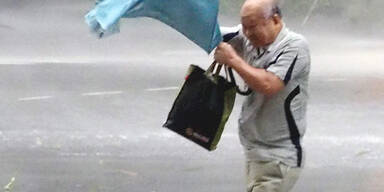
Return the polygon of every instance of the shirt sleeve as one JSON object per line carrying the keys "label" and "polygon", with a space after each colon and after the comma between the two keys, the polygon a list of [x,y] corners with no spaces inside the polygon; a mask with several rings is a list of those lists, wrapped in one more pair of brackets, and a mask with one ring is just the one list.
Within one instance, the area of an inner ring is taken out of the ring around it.
{"label": "shirt sleeve", "polygon": [[285,49],[278,54],[268,65],[266,69],[268,71],[273,73],[277,76],[283,81],[284,81],[285,86],[292,79],[294,79],[304,74],[308,71],[309,65],[310,63],[308,50],[307,52],[306,49],[301,46],[290,46]]}
{"label": "shirt sleeve", "polygon": [[222,33],[223,41],[228,43],[239,53],[243,52],[242,51],[243,40],[242,35],[242,28],[241,24],[233,27],[220,27],[221,33]]}

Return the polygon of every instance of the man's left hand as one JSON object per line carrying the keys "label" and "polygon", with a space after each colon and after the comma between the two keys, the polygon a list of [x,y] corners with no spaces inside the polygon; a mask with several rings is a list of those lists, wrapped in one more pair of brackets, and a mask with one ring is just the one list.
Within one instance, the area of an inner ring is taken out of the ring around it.
{"label": "man's left hand", "polygon": [[233,67],[235,64],[236,66],[236,60],[239,56],[238,55],[234,49],[230,44],[223,42],[219,44],[216,49],[214,55],[215,60],[219,63],[224,64],[230,67]]}

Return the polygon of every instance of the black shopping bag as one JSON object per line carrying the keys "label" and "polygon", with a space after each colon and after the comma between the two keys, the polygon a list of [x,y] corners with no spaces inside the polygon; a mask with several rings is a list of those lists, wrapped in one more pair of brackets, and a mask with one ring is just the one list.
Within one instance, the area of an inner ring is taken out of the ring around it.
{"label": "black shopping bag", "polygon": [[225,125],[232,111],[236,94],[235,82],[228,80],[228,74],[226,79],[218,74],[220,73],[221,65],[217,65],[215,74],[213,71],[216,65],[215,61],[206,71],[195,65],[190,65],[185,81],[170,111],[166,122],[163,126],[181,135],[210,151],[215,149],[219,141]]}

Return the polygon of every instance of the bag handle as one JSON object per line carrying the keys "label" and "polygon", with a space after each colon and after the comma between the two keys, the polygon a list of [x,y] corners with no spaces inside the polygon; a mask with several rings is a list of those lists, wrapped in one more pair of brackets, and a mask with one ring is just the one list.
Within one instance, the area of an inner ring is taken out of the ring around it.
{"label": "bag handle", "polygon": [[[219,75],[219,74],[221,70],[223,65],[218,63],[216,60],[209,66],[209,67],[206,72],[211,73],[211,74],[214,73],[215,75]],[[214,71],[216,66],[217,66],[215,73]]]}
{"label": "bag handle", "polygon": [[[237,84],[233,74],[232,68],[225,66],[226,77],[229,73],[230,81],[235,85],[236,91],[236,92],[240,94],[240,95],[247,96],[251,94],[252,92],[252,91],[248,86],[247,90],[241,90]],[[217,67],[215,73],[215,75],[219,75],[220,72],[222,68],[223,64],[219,64],[216,60],[212,62],[212,63],[207,70],[208,73],[214,73],[214,70],[217,65]],[[227,79],[228,81],[228,76]]]}
{"label": "bag handle", "polygon": [[231,80],[234,84],[236,89],[236,92],[241,95],[246,96],[250,95],[252,92],[252,91],[249,87],[245,90],[244,91],[240,89],[236,82],[236,81],[233,74],[232,68],[228,67],[226,67],[227,70],[229,74],[229,76]]}
{"label": "bag handle", "polygon": [[216,65],[217,61],[213,61],[212,63],[206,71],[206,72],[211,73],[213,73],[214,68]]}

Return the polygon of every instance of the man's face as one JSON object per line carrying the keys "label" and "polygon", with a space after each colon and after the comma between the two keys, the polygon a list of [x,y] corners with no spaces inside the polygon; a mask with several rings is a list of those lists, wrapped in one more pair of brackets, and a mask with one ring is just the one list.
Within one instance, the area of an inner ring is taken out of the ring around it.
{"label": "man's face", "polygon": [[262,15],[252,14],[250,15],[242,16],[241,20],[243,28],[243,31],[245,35],[251,42],[253,46],[258,47],[266,46],[274,42],[275,39],[277,34],[277,28],[276,23],[273,18],[273,17],[266,18]]}

